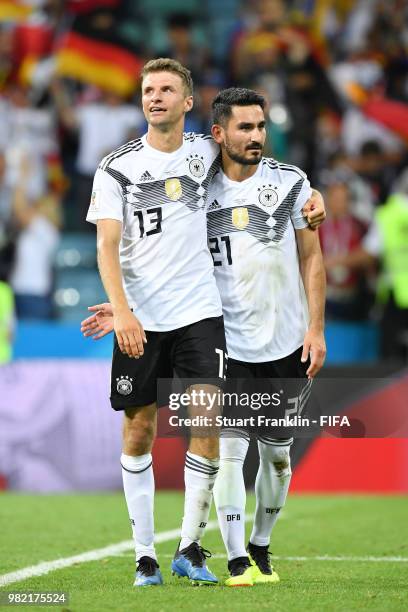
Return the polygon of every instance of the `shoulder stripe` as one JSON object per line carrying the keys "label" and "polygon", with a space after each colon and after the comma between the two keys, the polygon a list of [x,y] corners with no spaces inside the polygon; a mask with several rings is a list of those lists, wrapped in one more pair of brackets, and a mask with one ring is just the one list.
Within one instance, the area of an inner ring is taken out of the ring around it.
{"label": "shoulder stripe", "polygon": [[132,184],[130,180],[124,175],[120,172],[108,166],[103,170],[106,172],[110,175],[121,185],[122,189],[124,189],[128,186]]}
{"label": "shoulder stripe", "polygon": [[191,132],[187,132],[183,134],[183,136],[185,141],[193,142],[197,139],[204,140],[211,140],[213,139],[211,135],[207,135],[200,133]]}
{"label": "shoulder stripe", "polygon": [[111,158],[125,150],[129,149],[133,145],[134,141],[130,141],[125,143],[119,147],[118,147],[105,157],[105,162],[109,162]]}
{"label": "shoulder stripe", "polygon": [[141,139],[137,139],[126,143],[116,149],[110,154],[106,157],[101,165],[102,169],[106,169],[114,160],[119,158],[124,155],[132,151],[138,151],[144,148]]}
{"label": "shoulder stripe", "polygon": [[263,158],[263,164],[265,164],[271,169],[282,171],[294,172],[304,180],[306,176],[300,169],[293,165],[281,163],[271,158]]}

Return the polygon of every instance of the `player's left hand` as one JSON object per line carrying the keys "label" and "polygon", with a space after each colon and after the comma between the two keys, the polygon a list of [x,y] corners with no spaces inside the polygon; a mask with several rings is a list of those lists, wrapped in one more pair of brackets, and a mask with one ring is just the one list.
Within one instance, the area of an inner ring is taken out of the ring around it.
{"label": "player's left hand", "polygon": [[322,224],[326,217],[325,207],[323,198],[320,192],[314,189],[312,191],[312,195],[306,203],[302,210],[304,218],[305,216],[308,222],[311,229],[316,229]]}
{"label": "player's left hand", "polygon": [[303,363],[307,361],[309,354],[311,362],[306,374],[310,380],[315,377],[322,367],[326,356],[326,346],[323,331],[317,331],[313,329],[309,329],[306,334],[304,339],[301,360]]}
{"label": "player's left hand", "polygon": [[92,337],[93,340],[98,340],[112,332],[114,327],[113,322],[113,315],[111,306],[109,303],[105,303],[88,307],[89,310],[95,313],[81,322],[81,333],[86,337]]}

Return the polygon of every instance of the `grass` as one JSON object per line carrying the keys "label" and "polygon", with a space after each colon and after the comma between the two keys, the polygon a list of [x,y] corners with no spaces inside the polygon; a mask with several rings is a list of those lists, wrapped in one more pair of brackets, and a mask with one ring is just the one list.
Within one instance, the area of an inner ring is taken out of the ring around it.
{"label": "grass", "polygon": [[[166,585],[160,588],[132,589],[134,562],[132,551],[119,556],[76,565],[6,586],[3,590],[67,591],[70,595],[69,606],[44,606],[43,610],[69,610],[73,612],[132,611],[147,609],[154,612],[176,610],[219,610],[228,611],[260,609],[289,612],[303,610],[330,611],[370,610],[387,611],[408,610],[407,562],[316,560],[316,556],[379,557],[402,557],[408,559],[408,544],[406,536],[407,498],[387,496],[291,496],[274,532],[272,550],[278,558],[274,564],[281,578],[279,585],[258,585],[252,588],[231,589],[223,586],[193,588],[187,581],[173,578],[170,572],[170,561],[177,544],[176,540],[165,542],[156,546]],[[0,496],[0,519],[2,527],[0,538],[0,575],[44,561],[78,554],[130,538],[130,528],[122,494],[34,496],[5,493]],[[177,528],[181,521],[183,501],[182,494],[161,492],[156,495],[156,532]],[[222,582],[227,576],[225,552],[218,530],[208,531],[202,544],[217,555],[208,564]],[[253,510],[254,496],[248,496],[248,511]],[[307,560],[289,560],[284,557],[307,557]]]}

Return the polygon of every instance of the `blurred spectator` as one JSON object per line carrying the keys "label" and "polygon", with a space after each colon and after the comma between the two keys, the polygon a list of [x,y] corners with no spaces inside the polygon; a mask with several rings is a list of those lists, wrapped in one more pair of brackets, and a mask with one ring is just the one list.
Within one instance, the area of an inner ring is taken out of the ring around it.
{"label": "blurred spectator", "polygon": [[12,225],[11,210],[11,189],[7,183],[6,174],[6,164],[5,155],[0,152],[0,278],[7,280],[14,256],[14,233]]}
{"label": "blurred spectator", "polygon": [[317,163],[317,129],[319,113],[327,106],[340,115],[342,111],[342,106],[321,64],[322,60],[316,45],[306,30],[295,27],[291,24],[285,4],[282,0],[259,0],[256,4],[256,26],[252,29],[243,30],[237,39],[232,51],[232,79],[246,86],[255,79],[271,77],[275,80],[278,75],[283,87],[283,102],[288,108],[290,124],[289,141],[290,147],[288,161],[302,167],[312,181],[316,179]]}
{"label": "blurred spectator", "polygon": [[1,233],[4,233],[4,229],[10,220],[10,216],[11,212],[10,207],[11,202],[10,199],[10,190],[7,184],[6,179],[6,161],[4,153],[0,152],[0,229]]}
{"label": "blurred spectator", "polygon": [[27,191],[26,185],[32,169],[27,158],[23,158],[19,170],[19,179],[13,194],[13,211],[15,223],[20,229],[17,239],[15,261],[10,280],[15,294],[16,312],[18,318],[27,319],[47,319],[52,317],[53,311],[52,297],[54,256],[59,240],[60,212],[60,194],[55,191],[50,191],[35,201],[30,200]]}
{"label": "blurred spectator", "polygon": [[354,159],[353,166],[360,176],[370,188],[375,203],[384,203],[389,195],[392,183],[395,179],[395,175],[396,169],[390,164],[386,154],[379,143],[376,140],[364,142],[361,148],[359,157]]}
{"label": "blurred spectator", "polygon": [[212,112],[211,105],[213,100],[218,93],[225,85],[224,75],[220,70],[214,67],[210,67],[201,73],[199,81],[195,86],[195,97],[193,110],[186,116],[186,131],[194,131],[198,133],[210,134],[212,123]]}
{"label": "blurred spectator", "polygon": [[400,362],[407,361],[408,357],[408,203],[408,193],[395,193],[390,196],[385,204],[377,209],[375,218],[362,242],[361,246],[346,254],[341,254],[333,257],[328,268],[345,267],[356,270],[369,268],[374,262],[379,261],[382,267],[382,273],[378,287],[378,302],[383,305],[383,312],[381,322],[381,349],[382,357]]}
{"label": "blurred spectator", "polygon": [[97,100],[88,101],[76,106],[69,101],[65,90],[62,81],[54,80],[52,88],[54,98],[59,114],[60,119],[66,129],[77,131],[79,143],[76,164],[77,175],[75,179],[75,198],[76,226],[82,229],[90,230],[85,222],[86,213],[89,204],[94,173],[101,160],[106,154],[122,144],[141,135],[144,124],[144,116],[139,108],[126,102],[115,93],[99,91],[95,89],[90,91]]}
{"label": "blurred spectator", "polygon": [[0,274],[0,366],[10,361],[12,356],[12,347],[14,323],[14,299],[13,292],[10,286]]}
{"label": "blurred spectator", "polygon": [[340,148],[334,153],[327,158],[325,168],[321,170],[319,182],[324,185],[330,183],[333,174],[343,176],[343,180],[347,183],[350,191],[353,204],[352,209],[353,216],[368,227],[373,217],[376,200],[370,186],[350,167],[350,160]]}
{"label": "blurred spectator", "polygon": [[363,237],[367,230],[367,226],[363,225],[352,213],[352,194],[347,182],[343,181],[341,176],[333,176],[324,193],[328,216],[325,222],[319,230],[323,255],[327,272],[327,290],[326,313],[328,318],[344,320],[361,320],[367,316],[369,302],[367,288],[364,277],[361,272],[338,262],[343,258],[361,247]]}
{"label": "blurred spectator", "polygon": [[162,55],[178,60],[182,64],[188,66],[191,72],[194,80],[200,80],[205,69],[209,62],[209,54],[204,45],[197,44],[194,38],[194,23],[191,15],[184,13],[174,13],[169,16],[167,23],[167,34],[169,42],[168,49]]}
{"label": "blurred spectator", "polygon": [[27,189],[30,197],[36,199],[46,192],[46,156],[56,152],[59,148],[55,126],[55,116],[49,107],[40,108],[33,102],[30,89],[12,82],[6,89],[2,99],[0,97],[0,149],[5,151],[7,180],[8,185],[13,188],[17,181],[22,157],[29,156],[31,165],[33,170],[28,179]]}
{"label": "blurred spectator", "polygon": [[12,70],[13,37],[13,28],[8,24],[0,24],[0,89],[4,86]]}
{"label": "blurred spectator", "polygon": [[[321,231],[329,279],[328,316],[355,320],[366,316],[368,304],[364,285],[367,265],[380,260],[387,271],[390,267],[386,240],[378,239],[374,258],[365,248],[364,230],[376,218],[377,235],[381,235],[379,205],[390,202],[389,194],[408,193],[408,153],[404,131],[407,122],[401,119],[408,110],[408,3],[404,0],[306,1],[260,0],[190,1],[139,3],[129,0],[70,2],[35,0],[24,18],[0,22],[0,270],[10,270],[16,243],[18,264],[14,269],[34,278],[30,249],[41,230],[55,244],[57,229],[39,205],[50,197],[59,200],[61,192],[47,188],[47,161],[61,152],[63,165],[72,187],[66,199],[64,230],[90,231],[91,227],[84,222],[95,169],[106,153],[144,132],[145,124],[138,100],[125,101],[124,79],[134,87],[139,64],[155,55],[153,49],[177,59],[191,69],[195,83],[195,106],[187,116],[186,131],[208,132],[211,125],[210,103],[220,88],[232,85],[248,86],[261,92],[267,98],[266,118],[267,140],[265,154],[302,167],[313,183],[326,185],[329,216]],[[19,182],[21,161],[29,156],[31,171],[22,190],[30,223],[18,221],[21,232],[17,243],[11,217],[11,196]],[[395,323],[404,309],[394,296],[400,293],[391,287],[383,321]],[[96,91],[95,85],[118,92],[123,96]],[[49,82],[53,71],[65,80]],[[61,62],[68,58],[72,73]],[[401,336],[390,331],[390,342]],[[98,79],[110,75],[107,84]],[[85,48],[88,54],[74,55]],[[32,292],[28,284],[22,293]],[[62,130],[55,130],[58,119]],[[406,266],[403,254],[399,260]]]}
{"label": "blurred spectator", "polygon": [[363,265],[370,256],[380,259],[382,264],[382,276],[380,280],[378,292],[380,302],[384,304],[384,309],[381,324],[382,356],[387,359],[402,361],[408,361],[408,221],[408,193],[395,193],[390,196],[385,204],[378,209],[375,219],[364,242],[361,258]]}

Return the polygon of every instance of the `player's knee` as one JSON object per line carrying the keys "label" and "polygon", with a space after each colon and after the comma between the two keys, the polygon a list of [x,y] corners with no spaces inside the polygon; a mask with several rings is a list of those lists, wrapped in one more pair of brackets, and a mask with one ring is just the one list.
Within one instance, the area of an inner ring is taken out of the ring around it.
{"label": "player's knee", "polygon": [[220,462],[231,462],[243,464],[245,460],[248,449],[249,443],[249,439],[241,437],[220,437]]}
{"label": "player's knee", "polygon": [[259,442],[260,460],[266,462],[271,465],[278,476],[285,476],[291,473],[290,446],[276,446]]}
{"label": "player's knee", "polygon": [[213,437],[191,438],[190,442],[189,451],[200,456],[210,460],[217,459],[219,458],[219,439],[215,436]]}
{"label": "player's knee", "polygon": [[153,441],[155,427],[154,423],[148,420],[144,420],[140,419],[130,424],[125,428],[124,435],[124,442],[127,448],[137,453],[150,451]]}
{"label": "player's knee", "polygon": [[278,474],[282,474],[287,471],[290,467],[290,459],[283,458],[280,460],[276,460],[272,463],[275,469]]}

